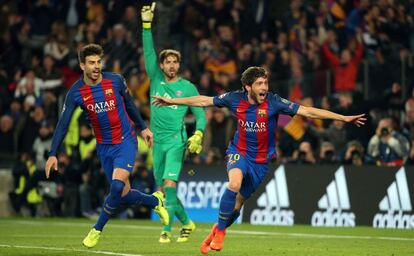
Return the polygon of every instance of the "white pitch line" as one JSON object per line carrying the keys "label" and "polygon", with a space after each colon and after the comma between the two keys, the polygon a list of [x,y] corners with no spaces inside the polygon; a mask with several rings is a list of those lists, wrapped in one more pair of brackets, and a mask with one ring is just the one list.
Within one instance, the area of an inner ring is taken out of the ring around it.
{"label": "white pitch line", "polygon": [[49,250],[56,251],[60,251],[79,252],[84,252],[90,254],[90,253],[97,254],[109,255],[120,256],[143,256],[138,254],[119,253],[107,251],[84,250],[80,249],[71,249],[67,248],[51,247],[34,246],[18,245],[14,245],[0,244],[0,247],[7,248],[29,249]]}
{"label": "white pitch line", "polygon": [[[379,240],[402,241],[414,241],[414,238],[395,237],[373,236],[366,236],[344,235],[316,234],[304,233],[297,233],[262,231],[258,231],[232,230],[228,230],[229,233],[243,235],[257,235],[278,236],[301,237],[310,238],[333,239],[352,239]],[[16,223],[28,224],[35,225],[43,225],[70,226],[86,226],[90,227],[90,224],[84,223],[61,223],[41,221],[16,221]],[[140,225],[130,225],[110,224],[110,227],[128,229],[140,229],[155,230],[159,230],[159,227],[148,226]],[[210,229],[205,229],[202,231],[210,231]]]}
{"label": "white pitch line", "polygon": [[368,240],[375,239],[381,240],[402,241],[414,241],[414,238],[393,237],[373,236],[363,236],[341,235],[337,235],[317,234],[295,233],[272,232],[260,231],[252,231],[232,230],[227,231],[230,233],[242,235],[242,234],[251,235],[266,235],[287,236],[297,237],[318,238],[339,239],[364,239]]}

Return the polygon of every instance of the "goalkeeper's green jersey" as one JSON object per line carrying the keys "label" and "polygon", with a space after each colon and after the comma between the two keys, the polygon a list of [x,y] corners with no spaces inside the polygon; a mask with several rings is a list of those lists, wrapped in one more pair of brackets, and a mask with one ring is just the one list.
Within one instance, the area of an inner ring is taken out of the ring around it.
{"label": "goalkeeper's green jersey", "polygon": [[[200,107],[191,107],[180,105],[158,107],[154,107],[151,103],[151,129],[154,135],[154,142],[159,143],[166,143],[176,141],[180,137],[182,137],[183,141],[186,139],[184,119],[189,107],[196,118],[196,129],[204,132],[206,121],[204,110]],[[151,82],[150,89],[150,97],[155,95],[170,98],[180,98],[200,95],[199,94],[195,86],[188,80],[181,78],[174,82],[166,82],[163,73],[159,67],[154,47],[151,29],[143,29],[143,41],[145,64],[147,73]],[[151,102],[154,100],[151,97]]]}

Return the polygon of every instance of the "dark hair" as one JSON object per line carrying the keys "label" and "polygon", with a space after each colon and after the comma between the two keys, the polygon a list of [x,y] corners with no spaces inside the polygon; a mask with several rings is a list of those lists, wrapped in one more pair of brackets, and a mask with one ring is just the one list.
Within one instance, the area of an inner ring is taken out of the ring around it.
{"label": "dark hair", "polygon": [[159,59],[160,63],[163,63],[166,58],[171,55],[176,57],[178,62],[182,61],[181,60],[181,56],[180,52],[172,49],[164,49],[166,50],[162,50],[159,55]]}
{"label": "dark hair", "polygon": [[103,56],[104,52],[103,48],[100,45],[96,44],[88,44],[81,48],[78,53],[78,58],[80,63],[85,63],[86,57],[90,56],[97,55],[101,57]]}
{"label": "dark hair", "polygon": [[243,89],[244,91],[245,89],[246,84],[247,85],[251,86],[257,79],[261,77],[266,78],[268,77],[268,75],[265,69],[261,67],[258,67],[255,66],[247,68],[242,74],[241,77],[241,81]]}

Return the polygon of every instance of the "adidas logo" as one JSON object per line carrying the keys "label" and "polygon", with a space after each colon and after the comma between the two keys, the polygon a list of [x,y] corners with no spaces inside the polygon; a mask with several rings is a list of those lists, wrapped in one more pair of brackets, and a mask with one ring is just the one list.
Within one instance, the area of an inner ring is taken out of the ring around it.
{"label": "adidas logo", "polygon": [[312,226],[343,227],[355,227],[355,214],[352,212],[345,212],[345,210],[350,210],[350,203],[347,186],[344,169],[342,166],[336,171],[334,180],[327,186],[325,194],[321,198],[318,202],[318,208],[325,211],[315,211],[312,216],[311,222]]}
{"label": "adidas logo", "polygon": [[387,188],[387,193],[381,201],[380,200],[379,206],[379,210],[387,213],[378,213],[374,216],[373,223],[373,227],[378,228],[399,228],[403,229],[414,228],[414,215],[404,214],[404,212],[408,212],[412,211],[412,208],[409,191],[404,167],[401,167],[399,171],[395,174],[395,181]]}
{"label": "adidas logo", "polygon": [[256,209],[252,211],[250,218],[250,224],[275,225],[284,225],[289,226],[294,224],[294,212],[289,209],[281,209],[284,208],[289,208],[289,199],[286,179],[285,170],[285,166],[280,166],[274,173],[274,177],[266,186],[266,190],[257,200],[257,205],[263,209]]}

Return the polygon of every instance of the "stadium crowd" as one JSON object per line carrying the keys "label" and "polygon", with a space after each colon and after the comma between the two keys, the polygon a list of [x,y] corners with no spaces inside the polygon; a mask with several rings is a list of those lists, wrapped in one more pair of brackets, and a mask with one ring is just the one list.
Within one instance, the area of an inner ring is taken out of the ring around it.
{"label": "stadium crowd", "polygon": [[[290,100],[309,106],[317,106],[343,114],[364,113],[368,114],[368,124],[363,128],[356,128],[338,121],[328,122],[322,120],[312,121],[299,117],[281,117],[278,129],[278,163],[341,164],[396,166],[414,163],[414,71],[412,54],[414,50],[414,1],[372,0],[277,1],[263,0],[252,1],[244,0],[181,0],[175,1],[159,0],[157,4],[156,24],[154,31],[155,42],[158,50],[168,47],[179,50],[182,55],[181,75],[197,86],[200,94],[212,96],[241,88],[239,78],[241,71],[252,65],[265,67],[269,73],[270,90]],[[105,178],[94,153],[96,142],[91,129],[80,110],[74,116],[59,157],[61,174],[52,182],[44,182],[44,167],[51,144],[51,139],[67,90],[81,76],[76,50],[88,43],[98,43],[105,48],[104,70],[120,73],[126,76],[130,94],[134,97],[143,117],[149,120],[149,80],[145,71],[142,50],[140,8],[135,1],[55,0],[19,1],[0,1],[0,159],[1,165],[11,167],[15,181],[15,190],[10,193],[14,209],[18,212],[28,200],[33,216],[42,195],[47,195],[49,215],[96,216],[94,210],[102,203],[98,200],[105,192],[99,185]],[[188,156],[187,162],[209,164],[223,161],[226,147],[236,126],[229,113],[222,109],[205,109],[208,121],[203,144],[203,153],[199,156]],[[151,150],[140,139],[133,180],[134,186],[147,192],[153,189]],[[194,129],[194,118],[190,113],[186,120],[188,131]],[[148,208],[139,208],[133,213],[137,216],[148,216]]]}

